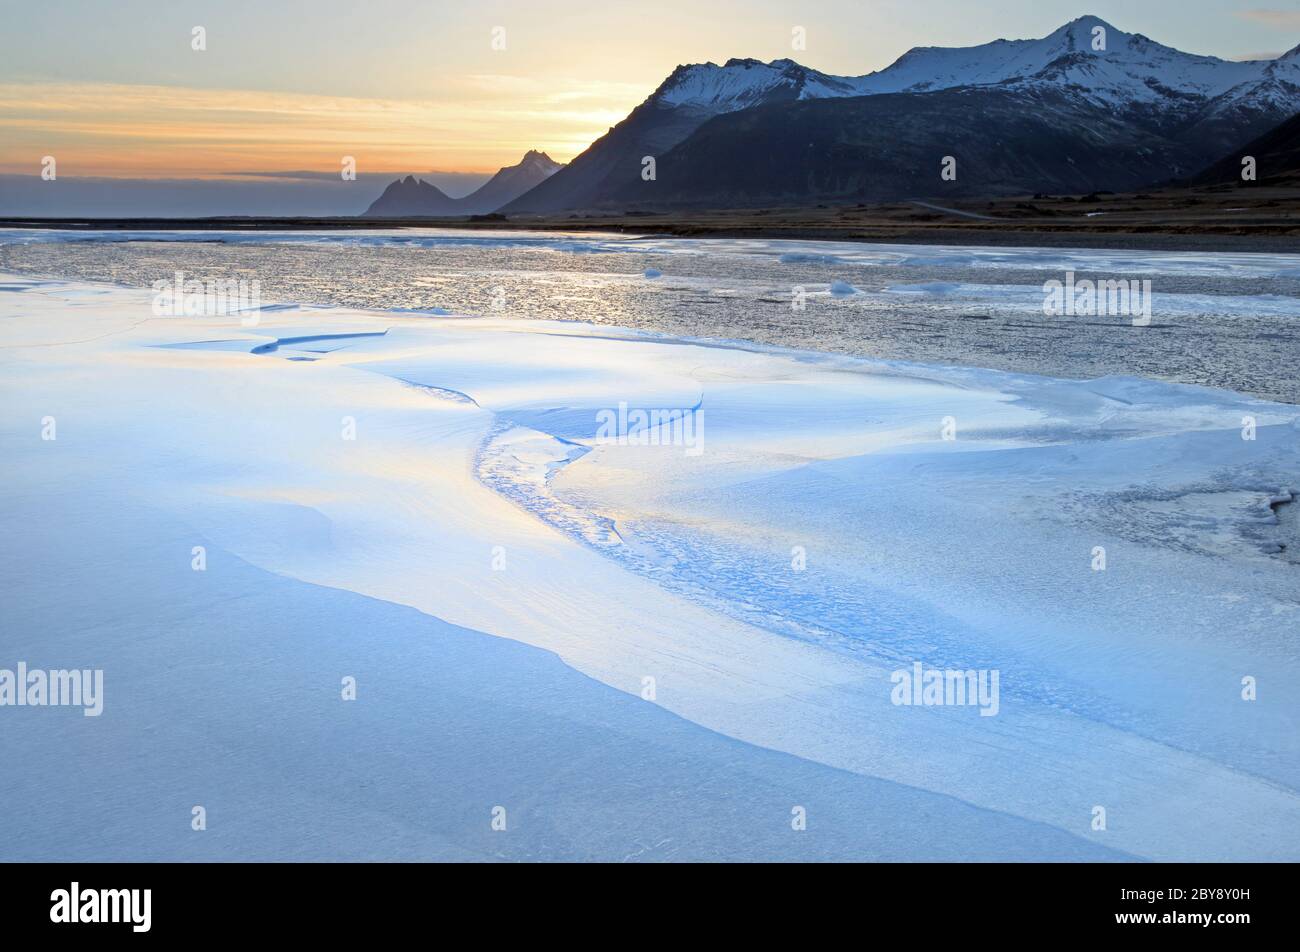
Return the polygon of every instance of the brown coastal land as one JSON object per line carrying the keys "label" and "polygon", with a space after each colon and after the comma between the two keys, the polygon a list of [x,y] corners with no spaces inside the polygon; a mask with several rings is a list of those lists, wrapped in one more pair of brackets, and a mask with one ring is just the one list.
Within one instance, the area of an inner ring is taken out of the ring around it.
{"label": "brown coastal land", "polygon": [[1098,193],[1078,196],[1020,196],[939,203],[921,200],[872,205],[820,205],[812,207],[653,211],[595,211],[552,216],[494,215],[431,218],[287,217],[139,218],[0,218],[0,227],[105,230],[260,230],[427,228],[506,229],[554,231],[584,230],[691,237],[754,237],[935,244],[1020,245],[1214,251],[1280,251],[1300,249],[1300,188],[1248,184],[1169,189],[1127,194]]}

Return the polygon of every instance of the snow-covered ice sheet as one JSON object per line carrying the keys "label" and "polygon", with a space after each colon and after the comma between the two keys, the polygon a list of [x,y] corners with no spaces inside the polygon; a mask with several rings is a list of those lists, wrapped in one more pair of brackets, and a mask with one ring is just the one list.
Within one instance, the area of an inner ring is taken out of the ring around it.
{"label": "snow-covered ice sheet", "polygon": [[[15,609],[0,662],[106,668],[106,707],[101,719],[64,718],[65,711],[0,709],[0,756],[29,768],[5,781],[3,815],[24,856],[326,856],[328,839],[344,855],[464,856],[1288,859],[1300,858],[1299,546],[1289,493],[1300,488],[1300,410],[1224,392],[1127,378],[1076,381],[675,340],[580,324],[305,308],[270,311],[255,328],[233,319],[154,318],[146,291],[11,278],[0,281],[0,344],[7,525],[5,596]],[[892,674],[923,667],[998,672],[998,707],[897,705]],[[599,439],[600,421],[623,408],[688,410],[699,427],[689,444],[641,445]],[[62,788],[71,762],[91,773],[117,824],[68,842],[42,832],[63,807],[95,812]],[[216,846],[190,846],[188,815],[211,789],[240,802]],[[525,804],[516,840],[491,840],[489,809],[503,800]],[[339,702],[337,679],[362,666],[382,697]],[[408,813],[433,783],[444,819],[423,826]],[[666,832],[665,810],[703,810],[677,833]],[[805,832],[791,830],[791,810],[818,795]],[[350,756],[345,772],[374,798],[326,780]],[[629,793],[628,759],[655,776]],[[208,571],[190,572],[191,546],[208,546]],[[711,819],[733,834],[694,836]],[[57,420],[57,440],[41,440],[44,418]],[[1243,700],[1243,678],[1257,680],[1258,700]],[[515,750],[543,751],[519,768]]]}

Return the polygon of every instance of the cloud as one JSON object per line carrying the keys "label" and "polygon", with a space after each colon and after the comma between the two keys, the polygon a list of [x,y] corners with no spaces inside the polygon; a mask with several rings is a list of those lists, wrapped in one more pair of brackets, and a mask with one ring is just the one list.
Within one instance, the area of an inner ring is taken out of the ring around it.
{"label": "cloud", "polygon": [[515,162],[530,148],[544,149],[560,161],[572,158],[623,116],[645,93],[623,84],[591,84],[568,80],[549,83],[500,76],[468,76],[448,85],[441,99],[375,99],[280,92],[101,83],[0,83],[0,172],[28,173],[45,154],[57,156],[60,174],[126,177],[205,178],[276,169],[295,170],[298,178],[335,178],[344,156],[355,157],[359,172],[432,169],[488,173]]}
{"label": "cloud", "polygon": [[1300,28],[1300,10],[1292,10],[1288,11],[1265,9],[1254,9],[1235,12],[1239,17],[1261,23],[1271,27],[1282,28]]}
{"label": "cloud", "polygon": [[1233,61],[1241,62],[1258,61],[1262,61],[1276,59],[1282,55],[1282,51],[1274,52],[1262,52],[1252,53],[1231,57]]}

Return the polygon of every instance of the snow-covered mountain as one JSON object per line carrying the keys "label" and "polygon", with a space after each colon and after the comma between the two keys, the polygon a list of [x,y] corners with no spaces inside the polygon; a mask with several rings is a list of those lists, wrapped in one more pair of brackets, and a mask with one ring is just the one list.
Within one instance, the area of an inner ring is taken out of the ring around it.
{"label": "snow-covered mountain", "polygon": [[780,59],[765,63],[758,60],[733,58],[721,66],[711,63],[678,66],[648,100],[672,108],[687,106],[715,112],[732,111],[768,102],[830,97],[863,95],[870,91],[864,84],[869,77],[836,77],[805,67],[789,59]]}
{"label": "snow-covered mountain", "polygon": [[[1231,92],[1239,99],[1251,94],[1259,87],[1275,89],[1286,84],[1300,85],[1300,46],[1278,59],[1239,62],[1181,52],[1138,34],[1126,33],[1095,16],[1083,16],[1040,39],[1000,40],[968,48],[918,47],[909,51],[884,70],[857,77],[828,75],[783,58],[765,64],[755,59],[731,59],[721,66],[709,63],[678,67],[648,100],[668,107],[694,107],[713,112],[727,112],[769,102],[900,92],[925,92],[959,87],[999,84],[1064,86],[1096,102],[1107,104],[1154,103],[1180,97],[1209,99]],[[1098,39],[1105,45],[1100,50],[1093,47]]]}
{"label": "snow-covered mountain", "polygon": [[1079,95],[1104,104],[1154,103],[1174,97],[1213,98],[1241,86],[1276,79],[1300,83],[1300,61],[1292,54],[1281,60],[1233,62],[1210,56],[1189,54],[1158,43],[1142,35],[1127,33],[1094,16],[1083,16],[1063,26],[1044,38],[1025,40],[1000,40],[969,48],[914,48],[887,68],[863,78],[859,83],[870,92],[917,92],[988,84],[1038,85],[1045,84],[1075,89]]}
{"label": "snow-covered mountain", "polygon": [[1275,60],[1263,62],[1264,68],[1260,77],[1252,77],[1229,89],[1215,99],[1213,109],[1222,110],[1233,108],[1278,109],[1288,113],[1300,112],[1300,100],[1296,99],[1300,87],[1300,45]]}
{"label": "snow-covered mountain", "polygon": [[[1159,136],[1161,149],[1147,149],[1134,161],[1150,164],[1158,153],[1168,160],[1185,153],[1165,177],[1190,174],[1242,142],[1257,137],[1300,110],[1300,45],[1278,59],[1238,62],[1181,52],[1138,34],[1126,33],[1094,16],[1083,16],[1038,39],[1000,40],[968,48],[914,47],[886,69],[858,77],[832,76],[788,60],[732,59],[720,66],[712,63],[679,66],[640,106],[557,175],[503,208],[504,212],[554,212],[623,200],[638,184],[644,155],[661,157],[688,140],[708,122],[759,108],[879,95],[918,96],[968,89],[967,105],[976,109],[979,90],[1021,96],[1025,118],[1042,119],[1045,111],[1069,112],[1071,121],[1087,120],[1087,110],[1100,110],[1131,125],[1123,138],[1132,143],[1148,132]],[[853,109],[820,111],[826,122]],[[890,110],[906,114],[909,105],[898,99]],[[999,115],[1008,116],[1006,95],[997,104]],[[917,127],[916,136],[943,132]],[[917,109],[933,118],[935,110]],[[999,131],[1014,138],[1015,129]]]}

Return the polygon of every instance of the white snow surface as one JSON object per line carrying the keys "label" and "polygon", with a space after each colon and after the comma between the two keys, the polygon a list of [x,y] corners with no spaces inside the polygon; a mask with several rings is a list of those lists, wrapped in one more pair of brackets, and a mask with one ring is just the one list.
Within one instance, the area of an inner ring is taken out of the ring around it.
{"label": "white snow surface", "polygon": [[[97,720],[52,709],[0,709],[0,758],[24,768],[0,774],[1,857],[102,858],[404,856],[622,859],[815,856],[1293,861],[1300,857],[1299,565],[1286,497],[1300,485],[1300,414],[1297,407],[1133,378],[1072,381],[672,339],[580,324],[286,306],[249,328],[234,318],[156,318],[140,289],[0,277],[0,440],[11,477],[4,490],[6,627],[0,663],[106,668],[106,712]],[[913,665],[1000,671],[1000,711],[893,705],[890,673]],[[701,451],[598,441],[598,413],[623,405],[702,412]],[[509,800],[516,836],[492,839],[489,809]],[[811,809],[808,840],[790,839],[790,809],[809,799]],[[190,835],[189,807],[209,802],[214,836]],[[338,701],[339,678],[360,671],[361,700]],[[191,546],[208,547],[207,572],[190,571]],[[1258,701],[1242,700],[1242,678],[1258,678]],[[57,441],[40,439],[45,417],[57,419]],[[1092,830],[1094,806],[1106,808],[1107,829]]]}

